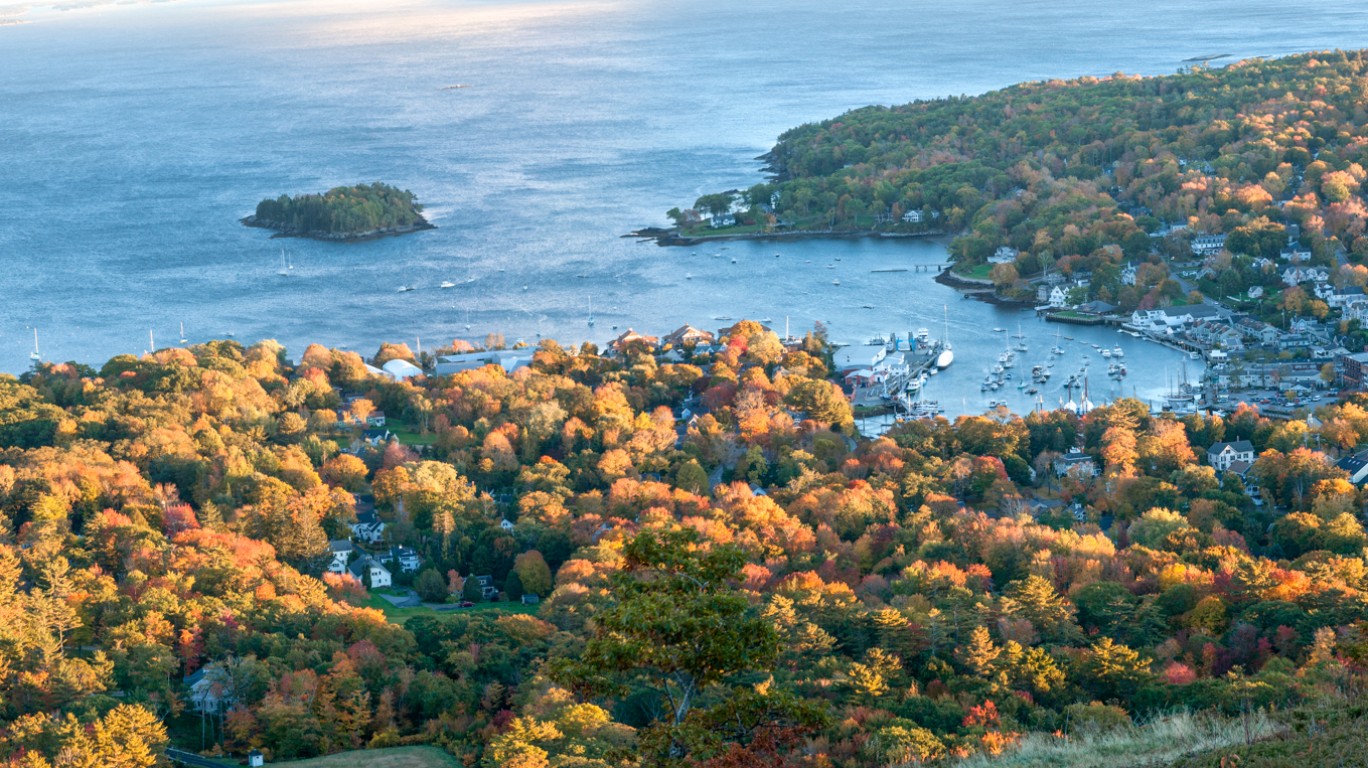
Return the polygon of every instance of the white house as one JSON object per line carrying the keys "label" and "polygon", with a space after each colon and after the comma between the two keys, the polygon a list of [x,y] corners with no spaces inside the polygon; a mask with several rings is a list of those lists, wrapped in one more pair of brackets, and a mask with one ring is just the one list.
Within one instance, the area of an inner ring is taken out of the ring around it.
{"label": "white house", "polygon": [[1068,293],[1063,286],[1056,286],[1050,291],[1048,304],[1053,308],[1065,308],[1068,304]]}
{"label": "white house", "polygon": [[1097,466],[1090,455],[1079,451],[1072,451],[1065,454],[1053,462],[1053,468],[1056,476],[1062,477],[1067,475],[1075,477],[1091,477],[1097,475]]}
{"label": "white house", "polygon": [[1282,274],[1282,282],[1289,287],[1309,282],[1326,282],[1329,278],[1328,272],[1321,268],[1288,267]]}
{"label": "white house", "polygon": [[369,588],[380,588],[392,586],[393,580],[391,571],[377,561],[366,555],[351,564],[348,571],[364,584],[367,584]]}
{"label": "white house", "polygon": [[1218,307],[1207,304],[1196,304],[1146,310],[1137,310],[1132,313],[1131,325],[1144,331],[1165,334],[1170,333],[1198,320],[1207,320],[1222,316],[1224,312]]}
{"label": "white house", "polygon": [[1018,258],[1020,254],[1019,250],[1008,246],[1001,246],[988,258],[988,262],[992,264],[1014,264]]}
{"label": "white house", "polygon": [[217,714],[229,708],[236,702],[229,674],[221,663],[209,663],[184,679],[189,692],[188,701],[192,709],[203,714]]}
{"label": "white house", "polygon": [[326,570],[331,573],[340,574],[345,573],[347,569],[347,565],[354,548],[351,540],[333,540],[329,542],[333,558]]}
{"label": "white house", "polygon": [[901,217],[903,222],[918,224],[923,222],[924,216],[922,212],[918,210],[908,210]]}
{"label": "white house", "polygon": [[1251,463],[1255,461],[1254,447],[1247,439],[1231,442],[1222,442],[1212,445],[1207,452],[1209,464],[1217,470],[1223,472],[1229,470],[1233,462],[1239,461]]}
{"label": "white house", "polygon": [[370,544],[380,543],[383,539],[385,524],[372,509],[368,511],[358,511],[355,522],[350,525],[354,539]]}
{"label": "white house", "polygon": [[1355,286],[1351,286],[1334,290],[1325,300],[1330,307],[1343,310],[1342,309],[1348,305],[1365,299],[1365,293],[1363,288]]}
{"label": "white house", "polygon": [[1344,458],[1337,462],[1337,466],[1349,474],[1349,480],[1355,485],[1362,485],[1368,478],[1368,451],[1363,451]]}
{"label": "white house", "polygon": [[1204,256],[1218,253],[1225,248],[1226,235],[1222,234],[1207,234],[1205,235],[1198,235],[1193,238],[1191,242],[1191,249],[1194,254]]}
{"label": "white house", "polygon": [[402,572],[409,573],[417,572],[421,566],[421,560],[416,551],[411,548],[395,545],[384,557],[385,561],[399,568]]}

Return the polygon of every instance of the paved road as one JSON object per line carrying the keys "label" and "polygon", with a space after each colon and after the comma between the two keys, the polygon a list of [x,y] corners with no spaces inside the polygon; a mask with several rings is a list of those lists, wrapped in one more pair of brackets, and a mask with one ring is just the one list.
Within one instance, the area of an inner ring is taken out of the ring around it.
{"label": "paved road", "polygon": [[164,753],[168,759],[179,765],[191,766],[194,768],[222,768],[222,763],[209,760],[193,753],[173,748],[167,748]]}

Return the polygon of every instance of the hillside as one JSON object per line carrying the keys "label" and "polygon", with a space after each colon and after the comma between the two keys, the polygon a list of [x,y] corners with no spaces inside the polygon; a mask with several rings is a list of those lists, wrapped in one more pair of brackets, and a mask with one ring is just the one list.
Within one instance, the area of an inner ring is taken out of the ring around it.
{"label": "hillside", "polygon": [[[1145,286],[1124,285],[1117,275],[1122,262],[1158,261],[1159,252],[1184,253],[1191,234],[1228,234],[1226,248],[1236,256],[1276,258],[1289,237],[1311,252],[1312,263],[1330,266],[1341,248],[1356,262],[1368,256],[1367,213],[1361,194],[1368,158],[1364,84],[1368,53],[1335,51],[1267,60],[1257,59],[1155,77],[1121,75],[1026,83],[977,96],[920,101],[896,107],[868,107],[786,131],[764,159],[773,179],[741,192],[703,195],[690,210],[672,212],[684,232],[717,234],[732,231],[870,231],[905,234],[933,230],[957,234],[950,250],[966,266],[981,264],[1001,246],[1017,250],[1013,276],[1030,277],[1048,269],[1092,273],[1091,296],[1132,308],[1143,298]],[[1151,237],[1176,231],[1177,244],[1166,244]],[[704,220],[726,224],[714,230]]]}
{"label": "hillside", "polygon": [[[371,374],[358,354],[311,345],[292,362],[278,344],[223,341],[111,359],[100,367],[46,363],[19,379],[0,376],[0,765],[154,765],[160,746],[265,752],[272,764],[368,748],[434,745],[466,765],[548,768],[786,766],[853,768],[1056,751],[1062,738],[1082,752],[1132,743],[1171,757],[1217,747],[1252,755],[1296,740],[1245,746],[1242,723],[1279,721],[1294,708],[1338,709],[1363,683],[1368,647],[1368,566],[1363,493],[1333,461],[1368,441],[1368,397],[1319,407],[1316,421],[1272,421],[1243,405],[1226,417],[1153,415],[1130,399],[1092,410],[903,422],[874,440],[854,433],[849,404],[828,378],[831,350],[820,331],[787,343],[752,321],[677,348],[640,339],[615,350],[565,349],[545,340],[513,374],[498,365],[400,382]],[[1243,480],[1204,461],[1212,443],[1245,441],[1257,458]],[[1180,709],[1198,713],[1172,740],[1146,725]],[[427,605],[383,611],[371,606],[411,590]],[[382,344],[370,363],[403,357],[432,366],[401,345]],[[1348,724],[1284,724],[1295,735]]]}

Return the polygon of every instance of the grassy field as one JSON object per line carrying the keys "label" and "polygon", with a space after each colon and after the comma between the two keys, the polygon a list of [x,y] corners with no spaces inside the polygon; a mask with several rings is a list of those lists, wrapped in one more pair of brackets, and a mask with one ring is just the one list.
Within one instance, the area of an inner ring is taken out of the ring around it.
{"label": "grassy field", "polygon": [[[1338,705],[1299,709],[1280,713],[1277,718],[1287,729],[1280,734],[1246,745],[1241,737],[1235,744],[1188,757],[1173,763],[1174,768],[1302,768],[1321,766],[1362,768],[1368,765],[1368,704],[1351,700]],[[1243,735],[1240,724],[1238,719],[1231,724],[1239,737]]]}
{"label": "grassy field", "polygon": [[[1140,768],[1144,766],[1169,766],[1180,760],[1197,755],[1220,755],[1245,742],[1245,723],[1240,720],[1179,713],[1146,725],[1076,735],[1067,740],[1043,733],[1029,734],[1015,747],[996,757],[980,755],[955,763],[955,768]],[[1286,729],[1261,713],[1250,717],[1248,723],[1250,739],[1270,739]],[[1333,764],[1303,762],[1297,768]],[[1239,768],[1248,768],[1254,763],[1238,762]],[[1182,765],[1208,765],[1204,761]]]}
{"label": "grassy field", "polygon": [[479,603],[472,607],[440,612],[425,606],[397,608],[377,594],[371,594],[365,606],[382,611],[391,623],[403,625],[410,619],[417,616],[454,615],[473,613],[522,614],[535,615],[540,606],[509,602],[495,602]]}

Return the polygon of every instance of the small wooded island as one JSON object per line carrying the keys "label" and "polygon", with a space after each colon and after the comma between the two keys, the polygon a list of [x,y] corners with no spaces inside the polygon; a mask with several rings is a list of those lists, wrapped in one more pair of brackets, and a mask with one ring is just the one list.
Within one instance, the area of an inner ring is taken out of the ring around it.
{"label": "small wooded island", "polygon": [[278,236],[293,236],[336,241],[355,241],[402,234],[436,228],[421,215],[423,206],[417,202],[414,193],[379,182],[333,188],[322,194],[286,195],[262,200],[257,206],[255,213],[241,220],[244,225],[275,230]]}

